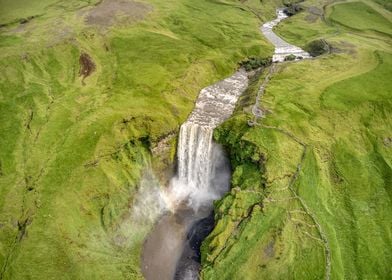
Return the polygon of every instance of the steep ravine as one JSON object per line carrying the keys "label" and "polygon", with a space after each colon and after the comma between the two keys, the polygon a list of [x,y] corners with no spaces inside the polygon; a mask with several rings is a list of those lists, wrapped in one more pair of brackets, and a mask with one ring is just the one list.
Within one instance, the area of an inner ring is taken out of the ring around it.
{"label": "steep ravine", "polygon": [[[228,191],[230,183],[230,169],[225,155],[221,148],[213,142],[213,130],[232,115],[238,98],[248,88],[248,74],[241,68],[232,76],[202,90],[196,102],[195,107],[188,119],[181,127],[179,136],[177,157],[178,163],[177,175],[171,180],[169,189],[165,195],[168,206],[145,241],[142,260],[142,271],[147,280],[162,279],[197,279],[199,275],[201,257],[199,252],[202,240],[212,231],[214,220],[212,214],[213,202],[221,197]],[[272,28],[282,20],[287,17],[282,10],[277,10],[277,18],[261,27],[263,33],[275,47],[274,62],[284,61],[287,56],[294,55],[296,60],[311,57],[308,53],[297,47],[289,44],[273,33]],[[270,71],[260,89],[253,110],[256,119],[251,125],[257,125],[257,118],[261,117],[258,110],[260,99],[273,71]],[[245,218],[248,219],[256,206],[261,207],[261,202],[253,201]]]}
{"label": "steep ravine", "polygon": [[213,129],[231,116],[238,98],[246,89],[248,85],[248,73],[241,68],[232,76],[201,90],[194,108],[187,121],[181,126],[177,151],[178,168],[177,175],[171,180],[169,188],[164,195],[166,207],[165,211],[146,240],[144,246],[142,261],[142,270],[146,279],[155,280],[159,274],[159,279],[197,279],[200,267],[200,258],[199,249],[201,241],[211,231],[213,223],[212,214],[213,201],[219,199],[229,189],[230,179],[230,168],[225,155],[221,147],[212,141]]}

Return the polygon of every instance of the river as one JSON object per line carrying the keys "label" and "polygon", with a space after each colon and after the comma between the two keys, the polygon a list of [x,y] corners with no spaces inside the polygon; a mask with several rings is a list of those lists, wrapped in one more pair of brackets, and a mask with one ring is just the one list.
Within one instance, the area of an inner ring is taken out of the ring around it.
{"label": "river", "polygon": [[[214,225],[213,212],[213,201],[219,199],[229,190],[231,177],[229,162],[222,148],[213,142],[212,135],[214,129],[232,115],[238,98],[248,88],[248,74],[241,68],[230,77],[201,90],[192,112],[185,123],[180,128],[177,157],[178,163],[177,175],[171,180],[167,195],[171,211],[165,211],[148,236],[144,244],[142,260],[142,270],[144,277],[148,280],[189,280],[198,279],[200,266],[200,246],[202,241],[211,231]],[[287,17],[280,8],[275,20],[263,24],[260,29],[264,35],[275,47],[273,62],[279,62],[284,61],[286,56],[293,55],[298,59],[309,58],[309,54],[301,49],[286,42],[273,32],[273,27]]]}

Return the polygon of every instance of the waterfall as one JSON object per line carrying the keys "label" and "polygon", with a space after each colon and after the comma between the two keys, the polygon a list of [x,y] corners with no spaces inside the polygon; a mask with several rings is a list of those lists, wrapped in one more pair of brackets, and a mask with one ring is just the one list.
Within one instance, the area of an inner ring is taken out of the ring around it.
{"label": "waterfall", "polygon": [[220,197],[224,191],[227,191],[228,185],[222,186],[219,182],[219,176],[223,175],[218,171],[220,167],[223,156],[222,151],[217,144],[212,141],[213,129],[230,117],[234,110],[237,101],[240,95],[244,92],[248,85],[248,80],[247,73],[241,69],[230,77],[201,90],[195,105],[194,109],[185,123],[181,126],[180,131],[178,145],[178,176],[172,180],[170,193],[174,194],[174,198],[177,203],[186,201],[193,206],[199,207],[200,205],[211,204],[210,202]]}
{"label": "waterfall", "polygon": [[209,189],[210,176],[212,167],[211,160],[212,138],[212,128],[200,126],[199,124],[185,123],[180,130],[180,138],[178,149],[178,159],[179,165],[178,169],[179,177],[185,184],[190,184],[194,187]]}
{"label": "waterfall", "polygon": [[[248,75],[242,68],[230,77],[200,91],[194,109],[180,129],[177,154],[178,160],[178,168],[177,175],[171,180],[169,188],[152,197],[147,203],[153,203],[160,210],[164,204],[164,213],[145,242],[143,250],[143,264],[142,268],[144,277],[150,280],[159,278],[164,280],[179,279],[197,279],[200,267],[200,258],[199,251],[200,243],[213,228],[213,218],[212,214],[213,200],[219,199],[230,187],[230,168],[228,160],[220,146],[212,141],[213,130],[233,113],[238,98],[244,92],[248,85]],[[145,201],[141,201],[141,205],[145,206]]]}
{"label": "waterfall", "polygon": [[[230,181],[230,168],[222,149],[212,139],[214,129],[232,115],[238,98],[248,88],[248,80],[247,73],[241,69],[230,77],[200,91],[194,109],[180,129],[177,153],[178,165],[177,175],[171,180],[169,188],[147,200],[143,197],[142,205],[154,203],[156,209],[164,208],[165,212],[150,234],[144,245],[143,254],[143,274],[147,280],[153,280],[157,278],[166,280],[179,279],[193,280],[198,278],[200,267],[200,243],[211,231],[214,225],[214,218],[212,214],[212,201],[220,198],[229,189]],[[275,46],[274,62],[284,61],[285,56],[292,54],[297,57],[308,58],[309,54],[301,49],[286,42],[273,33],[273,27],[287,17],[280,8],[277,12],[277,19],[263,25],[260,30]],[[141,206],[141,212],[145,212],[145,208]]]}

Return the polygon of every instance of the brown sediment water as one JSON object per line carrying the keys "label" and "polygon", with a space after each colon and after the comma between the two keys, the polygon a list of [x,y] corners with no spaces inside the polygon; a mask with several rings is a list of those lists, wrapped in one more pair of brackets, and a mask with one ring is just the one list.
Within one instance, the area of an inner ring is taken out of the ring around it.
{"label": "brown sediment water", "polygon": [[[194,224],[198,225],[197,221],[205,221],[211,212],[209,208],[194,213],[193,209],[184,205],[174,213],[167,213],[162,216],[154,227],[153,231],[149,235],[144,244],[142,259],[142,270],[144,277],[148,280],[198,279],[185,276],[193,275],[197,277],[200,263],[198,252],[201,240],[206,236],[197,233],[204,233],[196,228]],[[206,221],[203,226],[212,229],[211,225],[206,225]]]}
{"label": "brown sediment water", "polygon": [[189,222],[187,219],[183,219],[176,214],[169,213],[162,216],[146,240],[143,250],[142,263],[143,263],[142,270],[144,277],[149,280],[151,279],[173,280],[176,269],[176,265],[181,255],[185,240]]}

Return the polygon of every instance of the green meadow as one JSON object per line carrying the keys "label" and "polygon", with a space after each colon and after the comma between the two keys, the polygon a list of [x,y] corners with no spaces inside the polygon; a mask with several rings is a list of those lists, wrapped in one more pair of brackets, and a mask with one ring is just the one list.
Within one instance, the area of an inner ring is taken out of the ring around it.
{"label": "green meadow", "polygon": [[[324,39],[331,45],[331,53],[309,60],[285,63],[278,66],[262,98],[262,105],[265,116],[257,125],[249,127],[246,122],[252,119],[251,110],[257,90],[265,74],[256,79],[240,101],[235,114],[215,131],[214,138],[229,149],[233,167],[232,190],[225,198],[216,203],[217,226],[203,244],[203,279],[389,279],[391,274],[392,249],[392,146],[391,142],[392,120],[391,88],[392,60],[391,14],[377,2],[365,1],[336,2],[304,1],[305,10],[280,24],[275,31],[289,42],[302,46],[316,39]],[[315,7],[324,14],[314,18]]]}
{"label": "green meadow", "polygon": [[[109,26],[94,25],[86,21],[86,13],[100,6],[98,1],[15,1],[1,0],[0,33],[0,229],[0,279],[141,279],[140,264],[141,246],[149,225],[135,224],[130,217],[134,197],[144,170],[153,169],[159,178],[164,178],[165,171],[173,165],[176,143],[175,137],[169,141],[166,149],[152,153],[157,143],[168,135],[178,132],[179,126],[186,118],[200,89],[232,73],[237,67],[237,63],[249,56],[270,56],[272,49],[258,31],[258,19],[248,10],[235,1],[143,1],[141,13],[129,18],[122,14]],[[94,66],[90,77],[80,77],[82,53],[88,54]],[[273,18],[273,8],[264,17]]]}
{"label": "green meadow", "polygon": [[[248,57],[270,57],[274,49],[261,35],[258,25],[274,17],[275,8],[283,5],[282,1],[188,0],[145,0],[132,7],[135,14],[128,16],[119,9],[108,25],[87,21],[88,14],[101,6],[101,1],[0,0],[0,279],[142,279],[140,268],[141,245],[151,225],[134,221],[132,215],[135,196],[145,170],[152,170],[163,184],[175,160],[176,136],[180,125],[186,118],[200,89],[233,73],[241,61]],[[332,47],[332,53],[310,60],[279,65],[266,90],[261,103],[267,115],[255,126],[249,127],[250,109],[265,73],[255,78],[240,102],[233,117],[215,131],[215,138],[228,149],[233,168],[232,191],[215,204],[216,227],[202,245],[202,279],[324,279],[387,279],[391,276],[392,248],[392,207],[391,200],[392,170],[391,31],[391,14],[388,1],[370,0],[331,3],[313,0],[301,3],[307,9],[279,25],[276,31],[289,42],[303,47],[314,39],[325,39]],[[81,54],[87,54],[94,66],[88,77],[82,77]],[[307,7],[316,7],[325,14],[315,18]],[[167,138],[167,147],[156,149],[161,141]]]}

